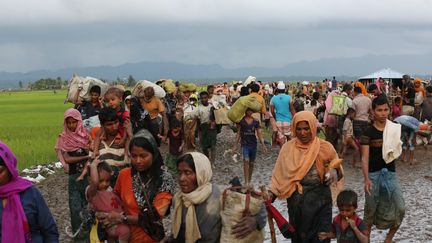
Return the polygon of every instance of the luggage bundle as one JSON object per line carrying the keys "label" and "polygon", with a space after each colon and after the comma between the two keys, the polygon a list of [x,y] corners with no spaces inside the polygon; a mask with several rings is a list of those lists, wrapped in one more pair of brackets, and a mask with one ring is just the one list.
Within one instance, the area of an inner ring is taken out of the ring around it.
{"label": "luggage bundle", "polygon": [[261,103],[258,102],[254,97],[248,96],[242,96],[236,101],[228,112],[228,117],[232,122],[237,123],[243,118],[247,109],[249,108],[255,112],[259,112],[261,109]]}
{"label": "luggage bundle", "polygon": [[154,89],[154,93],[156,97],[160,98],[164,98],[166,94],[165,90],[160,86],[152,82],[145,80],[140,80],[135,86],[132,91],[132,95],[140,98],[144,97],[144,89],[148,87],[152,87]]}
{"label": "luggage bundle", "polygon": [[250,233],[249,235],[242,239],[237,239],[232,233],[232,227],[240,221],[243,217],[248,215],[253,216],[258,214],[260,210],[263,203],[263,200],[261,195],[248,189],[245,190],[243,187],[232,187],[227,189],[223,192],[222,201],[222,209],[221,213],[222,223],[222,229],[220,241],[222,243],[228,243],[235,242],[239,243],[264,242],[264,229],[259,230],[257,229]]}
{"label": "luggage bundle", "polygon": [[171,79],[161,79],[155,82],[155,83],[163,88],[167,93],[171,94],[175,92],[176,88],[176,87],[173,80]]}
{"label": "luggage bundle", "polygon": [[[108,84],[98,79],[91,77],[83,77],[75,75],[73,75],[73,76],[69,82],[69,85],[67,95],[65,102],[69,102],[74,103],[76,102],[75,97],[76,99],[77,92],[79,92],[79,98],[83,99],[85,101],[90,101],[90,89],[94,86],[98,86],[101,88],[101,92],[100,96],[103,97],[109,86]],[[83,88],[80,90],[78,89]]]}
{"label": "luggage bundle", "polygon": [[196,84],[190,83],[184,83],[179,86],[179,91],[182,92],[191,91],[189,92],[194,92],[198,89],[197,88]]}

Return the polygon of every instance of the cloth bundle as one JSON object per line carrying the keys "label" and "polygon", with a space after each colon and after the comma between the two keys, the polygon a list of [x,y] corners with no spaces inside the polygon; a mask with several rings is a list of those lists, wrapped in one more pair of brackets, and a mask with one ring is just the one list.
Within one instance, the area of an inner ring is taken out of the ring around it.
{"label": "cloth bundle", "polygon": [[232,122],[237,123],[244,117],[245,113],[248,108],[254,111],[255,112],[259,112],[261,109],[261,103],[259,103],[256,99],[256,98],[249,96],[244,96],[242,97],[241,97],[236,101],[228,112],[228,117]]}
{"label": "cloth bundle", "polygon": [[165,90],[160,86],[156,84],[146,80],[140,80],[135,86],[132,91],[132,95],[140,98],[144,97],[144,92],[145,88],[150,87],[151,87],[154,89],[154,93],[156,97],[160,98],[164,98],[166,94]]}
{"label": "cloth bundle", "polygon": [[179,87],[180,92],[184,92],[188,91],[192,92],[196,91],[197,87],[195,84],[191,83],[183,83],[185,84],[181,84]]}
{"label": "cloth bundle", "polygon": [[[65,102],[75,102],[74,98],[75,99],[77,92],[79,92],[79,97],[83,99],[85,101],[90,101],[91,96],[90,91],[90,89],[94,86],[98,86],[101,88],[101,92],[100,96],[103,97],[109,86],[109,85],[98,79],[91,77],[83,77],[74,75],[69,82],[69,84],[67,96]],[[79,90],[80,86],[83,89]]]}
{"label": "cloth bundle", "polygon": [[243,217],[245,213],[253,216],[258,214],[260,210],[263,200],[259,197],[255,197],[249,193],[244,194],[230,189],[226,189],[223,196],[221,216],[222,220],[222,229],[220,241],[222,243],[230,243],[234,242],[239,243],[264,242],[264,230],[255,230],[243,239],[237,239],[233,233],[232,235],[232,227]]}

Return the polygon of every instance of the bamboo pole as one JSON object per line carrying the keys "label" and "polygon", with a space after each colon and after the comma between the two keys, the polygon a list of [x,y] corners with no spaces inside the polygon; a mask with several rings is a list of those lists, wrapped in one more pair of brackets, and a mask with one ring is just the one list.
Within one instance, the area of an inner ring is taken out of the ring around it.
{"label": "bamboo pole", "polygon": [[[272,243],[276,243],[277,242],[276,239],[274,224],[273,219],[269,212],[267,212],[267,216],[270,230],[271,237],[271,241]],[[263,185],[262,187],[261,185],[261,190],[263,198],[266,202],[269,198],[269,195],[268,195],[266,187]]]}

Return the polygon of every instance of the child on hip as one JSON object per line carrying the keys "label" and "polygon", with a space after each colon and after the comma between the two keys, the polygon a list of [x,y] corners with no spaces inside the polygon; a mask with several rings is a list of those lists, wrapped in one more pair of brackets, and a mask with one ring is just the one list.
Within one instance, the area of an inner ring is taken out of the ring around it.
{"label": "child on hip", "polygon": [[113,212],[122,213],[125,219],[124,222],[117,224],[107,226],[106,231],[109,242],[116,242],[125,243],[129,242],[130,232],[127,222],[127,215],[123,211],[122,206],[121,208],[122,203],[119,197],[115,194],[110,186],[110,179],[112,171],[111,167],[105,162],[96,159],[90,166],[90,184],[86,190],[86,196],[89,203],[93,210],[95,210],[97,215],[105,213]]}

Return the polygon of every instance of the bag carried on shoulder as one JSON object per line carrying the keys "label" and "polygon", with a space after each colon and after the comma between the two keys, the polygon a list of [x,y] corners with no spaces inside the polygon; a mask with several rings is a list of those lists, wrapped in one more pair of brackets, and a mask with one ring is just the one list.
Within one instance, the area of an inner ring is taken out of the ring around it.
{"label": "bag carried on shoulder", "polygon": [[332,98],[332,104],[329,114],[341,116],[346,115],[346,114],[348,107],[346,100],[347,97],[343,95],[333,95]]}
{"label": "bag carried on shoulder", "polygon": [[228,117],[228,108],[224,107],[223,108],[217,109],[214,110],[214,112],[215,120],[216,124],[225,125],[230,124],[232,123],[230,119]]}
{"label": "bag carried on shoulder", "polygon": [[248,190],[244,193],[237,191],[243,189],[240,187],[232,187],[227,189],[223,192],[222,201],[222,208],[221,212],[222,224],[222,230],[220,240],[221,243],[229,243],[233,242],[240,243],[264,242],[264,229],[259,230],[257,229],[253,231],[244,238],[242,239],[237,239],[233,233],[232,235],[232,227],[244,217],[248,215],[253,216],[258,214],[260,210],[263,203],[262,197],[256,193]]}

